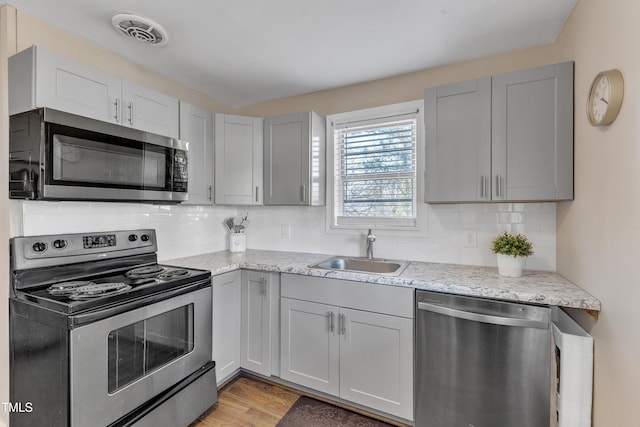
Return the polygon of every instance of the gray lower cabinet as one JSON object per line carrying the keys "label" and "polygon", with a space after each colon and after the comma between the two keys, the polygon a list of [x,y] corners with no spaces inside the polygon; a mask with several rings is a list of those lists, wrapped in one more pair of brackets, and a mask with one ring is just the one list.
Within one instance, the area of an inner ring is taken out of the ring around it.
{"label": "gray lower cabinet", "polygon": [[235,374],[241,367],[240,359],[241,351],[240,339],[241,335],[241,271],[234,271],[212,277],[212,296],[213,300],[212,309],[212,359],[216,364],[216,370],[217,384],[221,384]]}
{"label": "gray lower cabinet", "polygon": [[213,128],[213,113],[184,102],[180,100],[180,127],[179,136],[181,140],[189,142],[188,165],[188,200],[181,204],[202,205],[213,205],[213,167],[214,163]]}
{"label": "gray lower cabinet", "polygon": [[425,89],[426,176],[425,201],[432,203],[498,201],[548,201],[573,199],[573,62],[566,62],[486,78]]}
{"label": "gray lower cabinet", "polygon": [[306,112],[268,118],[264,122],[264,184],[265,188],[264,205],[320,206],[325,204],[325,122],[316,112]]}
{"label": "gray lower cabinet", "polygon": [[274,347],[279,348],[279,320],[277,315],[279,311],[279,273],[274,273],[243,270],[242,275],[241,300],[241,323],[240,364],[243,369],[267,376],[272,375],[272,360],[278,358],[277,351],[274,355]]}
{"label": "gray lower cabinet", "polygon": [[280,377],[285,380],[353,402],[389,414],[409,420],[413,420],[413,314],[412,309],[413,289],[344,281],[340,280],[283,274],[281,281],[281,366]]}

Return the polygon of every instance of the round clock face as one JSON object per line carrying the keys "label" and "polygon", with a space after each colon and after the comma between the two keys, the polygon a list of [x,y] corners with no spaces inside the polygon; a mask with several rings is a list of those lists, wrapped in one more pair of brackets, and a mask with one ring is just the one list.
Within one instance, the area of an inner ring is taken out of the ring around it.
{"label": "round clock face", "polygon": [[599,73],[593,81],[589,94],[587,105],[587,114],[590,124],[594,126],[605,126],[611,124],[617,116],[621,107],[623,97],[624,85],[622,75],[619,70],[614,69]]}
{"label": "round clock face", "polygon": [[596,82],[594,89],[593,87],[592,102],[592,107],[591,105],[593,120],[597,123],[601,123],[607,112],[610,99],[610,82],[606,75],[602,75]]}

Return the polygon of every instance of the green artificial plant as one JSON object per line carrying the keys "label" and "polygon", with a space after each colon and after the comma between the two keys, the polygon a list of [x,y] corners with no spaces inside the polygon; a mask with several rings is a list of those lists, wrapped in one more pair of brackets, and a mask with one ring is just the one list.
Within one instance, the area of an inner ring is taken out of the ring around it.
{"label": "green artificial plant", "polygon": [[533,248],[527,237],[521,234],[512,234],[505,232],[497,237],[492,241],[492,246],[491,248],[493,253],[507,255],[517,257],[525,257],[533,254]]}

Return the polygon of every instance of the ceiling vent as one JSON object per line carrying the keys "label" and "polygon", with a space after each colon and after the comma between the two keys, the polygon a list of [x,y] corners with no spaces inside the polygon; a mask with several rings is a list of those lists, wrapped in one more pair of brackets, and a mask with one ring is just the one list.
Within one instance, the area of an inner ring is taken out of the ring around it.
{"label": "ceiling vent", "polygon": [[115,14],[112,18],[112,24],[116,30],[127,37],[145,43],[157,46],[165,45],[168,41],[168,35],[162,26],[151,19],[128,13]]}

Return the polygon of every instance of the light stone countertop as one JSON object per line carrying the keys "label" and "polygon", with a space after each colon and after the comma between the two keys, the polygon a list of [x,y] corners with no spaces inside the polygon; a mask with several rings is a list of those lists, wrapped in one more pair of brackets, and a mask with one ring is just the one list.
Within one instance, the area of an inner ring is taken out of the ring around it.
{"label": "light stone countertop", "polygon": [[601,307],[600,301],[560,275],[550,272],[525,270],[522,277],[512,278],[499,276],[495,267],[484,267],[411,261],[405,270],[399,276],[386,276],[374,274],[309,268],[308,266],[329,259],[331,255],[293,252],[254,250],[248,250],[242,253],[234,253],[223,251],[164,261],[161,263],[189,268],[211,270],[214,275],[241,269],[286,273],[357,281],[384,285],[401,286],[468,296],[481,297],[517,302],[541,304],[596,311],[600,311]]}

